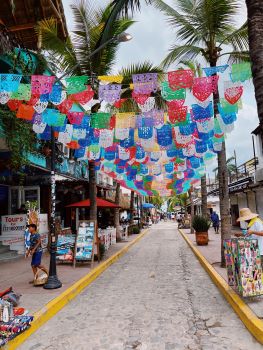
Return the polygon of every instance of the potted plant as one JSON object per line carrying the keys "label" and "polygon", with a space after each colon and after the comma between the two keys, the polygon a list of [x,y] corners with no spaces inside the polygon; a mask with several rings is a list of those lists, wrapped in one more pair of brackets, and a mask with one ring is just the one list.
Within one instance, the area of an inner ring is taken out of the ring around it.
{"label": "potted plant", "polygon": [[197,245],[201,245],[200,246],[209,244],[208,243],[208,231],[211,224],[211,223],[206,217],[202,216],[194,216],[192,224],[193,229],[195,230],[196,240]]}

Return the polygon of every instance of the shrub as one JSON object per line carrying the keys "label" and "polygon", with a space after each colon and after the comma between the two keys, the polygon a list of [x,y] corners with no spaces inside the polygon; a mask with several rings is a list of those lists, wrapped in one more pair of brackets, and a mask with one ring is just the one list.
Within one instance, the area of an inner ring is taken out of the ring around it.
{"label": "shrub", "polygon": [[196,232],[206,232],[208,231],[211,224],[211,221],[206,218],[207,217],[201,216],[196,216],[193,218],[192,225],[192,226]]}
{"label": "shrub", "polygon": [[133,234],[139,234],[140,232],[140,230],[138,226],[134,226],[133,229]]}

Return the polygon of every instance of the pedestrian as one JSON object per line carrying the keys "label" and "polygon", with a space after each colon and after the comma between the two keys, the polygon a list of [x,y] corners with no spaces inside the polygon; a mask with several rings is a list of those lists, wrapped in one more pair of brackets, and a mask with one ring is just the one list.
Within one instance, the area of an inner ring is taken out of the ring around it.
{"label": "pedestrian", "polygon": [[247,224],[247,235],[254,239],[257,239],[258,241],[259,252],[261,256],[261,264],[263,267],[263,222],[259,217],[258,213],[254,213],[248,208],[242,208],[240,211],[240,216],[237,220],[237,222],[246,222]]}
{"label": "pedestrian", "polygon": [[211,220],[216,234],[220,233],[219,232],[219,217],[218,215],[214,210],[211,215]]}
{"label": "pedestrian", "polygon": [[43,251],[41,243],[41,238],[39,233],[37,233],[37,226],[34,224],[30,224],[26,227],[28,227],[30,234],[30,247],[27,251],[26,256],[27,257],[31,255],[32,257],[31,265],[34,277],[34,280],[37,273],[38,269],[40,269],[46,273],[48,276],[48,272],[46,268],[42,265],[41,266],[42,253]]}
{"label": "pedestrian", "polygon": [[180,213],[177,213],[176,218],[176,219],[179,225],[180,222],[181,224],[182,217]]}

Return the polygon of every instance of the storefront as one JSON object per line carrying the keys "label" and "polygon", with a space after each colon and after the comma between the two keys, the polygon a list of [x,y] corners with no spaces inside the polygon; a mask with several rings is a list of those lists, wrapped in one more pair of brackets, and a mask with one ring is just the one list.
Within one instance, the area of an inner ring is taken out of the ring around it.
{"label": "storefront", "polygon": [[[101,198],[97,197],[98,218],[98,227],[102,229],[104,229],[108,227],[112,227],[114,223],[113,220],[113,210],[111,209],[120,208],[120,206],[116,205],[116,204]],[[71,224],[75,224],[75,229],[77,229],[79,225],[79,220],[83,220],[88,219],[89,215],[90,201],[90,199],[88,199],[68,205],[67,208],[69,208],[71,212],[71,217],[75,217],[75,222]],[[84,208],[84,213],[80,211]]]}

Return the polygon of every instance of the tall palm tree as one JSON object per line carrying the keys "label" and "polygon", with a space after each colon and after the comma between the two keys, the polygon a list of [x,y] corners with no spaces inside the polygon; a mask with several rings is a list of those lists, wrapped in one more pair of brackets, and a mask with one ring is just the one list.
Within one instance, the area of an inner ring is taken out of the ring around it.
{"label": "tall palm tree", "polygon": [[[40,21],[36,29],[39,37],[39,41],[44,49],[48,51],[50,57],[49,62],[51,66],[57,72],[64,72],[69,71],[74,75],[104,75],[109,73],[114,65],[119,44],[118,42],[113,41],[100,51],[99,61],[94,55],[91,59],[86,59],[96,48],[111,10],[110,4],[104,8],[94,8],[89,1],[82,0],[77,4],[70,5],[73,11],[75,28],[71,36],[64,42],[58,36],[56,20],[51,19]],[[90,209],[90,219],[97,220],[97,207],[96,200],[97,194],[95,165],[93,161],[89,161],[89,195],[91,204]],[[129,17],[117,20],[108,28],[108,34],[111,38],[125,31],[134,23]]]}
{"label": "tall palm tree", "polygon": [[179,205],[180,205],[180,201],[178,196],[176,195],[172,196],[168,199],[168,211],[173,212],[175,207]]}
{"label": "tall palm tree", "polygon": [[[98,61],[94,56],[90,59],[86,59],[95,49],[102,33],[106,22],[111,10],[111,6],[109,5],[103,8],[94,8],[88,0],[82,0],[77,4],[71,5],[73,12],[73,17],[75,29],[70,36],[65,42],[58,37],[57,21],[53,18],[40,21],[36,29],[38,34],[40,43],[42,44],[42,48],[48,51],[51,63],[56,71],[66,72],[77,66],[77,68],[70,73],[74,75],[88,75],[92,72],[96,75],[102,75],[109,74],[115,63],[118,48],[120,43],[116,41],[110,42],[105,48],[100,51],[100,60]],[[128,17],[117,20],[108,30],[108,35],[112,38],[125,31],[135,22]]]}
{"label": "tall palm tree", "polygon": [[[168,20],[170,25],[177,30],[177,41],[171,48],[170,52],[165,59],[163,63],[165,67],[180,60],[192,60],[201,57],[211,67],[215,67],[219,59],[226,56],[230,62],[248,59],[248,43],[247,26],[245,22],[240,28],[236,28],[235,23],[235,17],[238,13],[239,7],[239,0],[176,0],[176,6],[174,8],[170,6],[162,0],[154,0],[154,5],[160,10],[168,16]],[[226,163],[226,158],[225,143],[223,143],[222,148],[218,155],[220,211],[221,219],[221,237],[222,241],[230,236],[229,194],[228,193],[228,177]],[[214,111],[215,117],[218,113],[217,104],[219,101],[219,93],[213,93],[214,105]],[[221,256],[222,267],[225,264],[224,252],[222,243]]]}
{"label": "tall palm tree", "polygon": [[263,121],[263,97],[262,93],[263,75],[263,59],[262,55],[263,49],[263,44],[262,40],[263,32],[263,2],[260,0],[246,0],[246,2],[248,13],[248,23],[249,45],[249,49],[252,66],[253,81],[255,89],[255,94],[257,105],[258,113],[258,117],[260,122],[261,128]]}
{"label": "tall palm tree", "polygon": [[135,207],[134,209],[134,204],[135,192],[133,191],[131,191],[130,198],[130,222],[131,226],[133,223],[134,211]]}
{"label": "tall palm tree", "polygon": [[[207,181],[206,172],[201,178],[201,208],[202,216],[207,217]],[[199,63],[195,61],[190,61],[182,60],[178,63],[182,64],[193,71],[195,76],[198,77],[202,77],[203,73],[200,63]],[[192,231],[192,226],[191,229]]]}
{"label": "tall palm tree", "polygon": [[[63,72],[70,71],[72,75],[90,75],[92,72],[95,76],[110,74],[112,68],[115,62],[119,43],[115,42],[109,43],[100,53],[99,59],[95,55],[90,59],[86,58],[99,46],[99,41],[104,30],[109,16],[111,12],[111,4],[103,8],[94,8],[89,1],[82,0],[76,5],[71,5],[73,11],[75,27],[71,37],[65,42],[58,37],[56,21],[52,19],[40,21],[37,28],[37,32],[43,49],[47,50],[50,64],[55,72]],[[149,62],[134,64],[121,70],[118,74],[126,76],[123,83],[122,97],[131,97],[131,91],[128,87],[132,80],[132,74],[151,72],[163,72],[160,68],[153,65]],[[96,181],[95,164],[91,160],[89,163],[89,193],[91,202],[90,213],[90,219],[97,219],[96,192]],[[107,32],[110,38],[114,37],[125,31],[134,23],[127,15],[125,18],[119,18],[108,28]],[[136,108],[129,98],[125,104],[130,112],[132,108]],[[120,186],[116,187],[116,197],[119,197]],[[96,85],[92,88],[96,89]],[[100,108],[99,104],[96,108]]]}
{"label": "tall palm tree", "polygon": [[164,198],[159,195],[155,195],[157,196],[150,197],[150,204],[151,202],[154,206],[155,205],[156,208],[160,209],[164,203],[165,202],[165,198]]}

